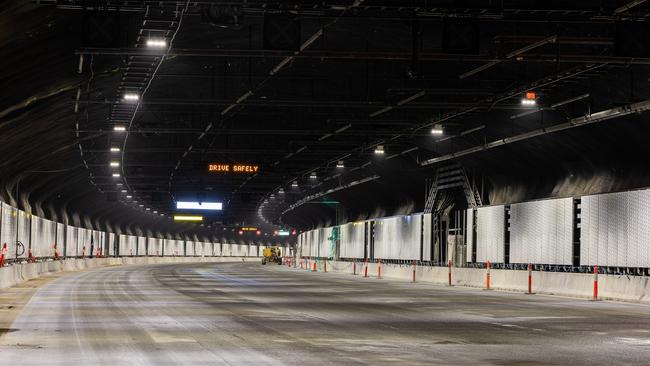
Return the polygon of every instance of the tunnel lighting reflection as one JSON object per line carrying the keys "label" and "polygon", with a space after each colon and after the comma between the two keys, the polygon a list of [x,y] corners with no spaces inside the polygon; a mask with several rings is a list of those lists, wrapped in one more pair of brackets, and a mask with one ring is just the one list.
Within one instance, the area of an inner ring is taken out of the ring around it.
{"label": "tunnel lighting reflection", "polygon": [[153,48],[163,48],[167,46],[166,40],[162,39],[148,39],[146,43],[147,46]]}
{"label": "tunnel lighting reflection", "polygon": [[174,215],[174,220],[177,221],[187,221],[198,222],[203,221],[203,216],[193,215]]}
{"label": "tunnel lighting reflection", "polygon": [[177,201],[176,208],[179,209],[185,209],[208,210],[222,210],[223,206],[222,202],[206,202],[184,201]]}

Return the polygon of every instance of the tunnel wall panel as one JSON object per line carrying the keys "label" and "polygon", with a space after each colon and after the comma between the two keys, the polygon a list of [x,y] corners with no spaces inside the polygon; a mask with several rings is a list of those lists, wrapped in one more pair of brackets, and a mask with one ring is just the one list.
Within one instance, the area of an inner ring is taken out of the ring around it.
{"label": "tunnel wall panel", "polygon": [[0,227],[0,245],[7,243],[7,258],[16,258],[17,223],[18,210],[8,204],[2,203],[0,209],[2,211],[0,220],[2,221]]}
{"label": "tunnel wall panel", "polygon": [[385,259],[398,259],[411,260],[420,258],[420,242],[421,219],[420,215],[408,215],[377,220],[376,219],[374,227],[374,257]]}
{"label": "tunnel wall panel", "polygon": [[365,246],[364,242],[365,238],[365,222],[356,222],[343,225],[340,228],[340,258],[364,258],[364,252]]}
{"label": "tunnel wall panel", "polygon": [[592,265],[630,267],[650,267],[650,213],[650,190],[635,191],[588,196],[582,197],[581,204],[581,265]]}
{"label": "tunnel wall panel", "polygon": [[493,263],[503,263],[505,259],[505,207],[502,205],[497,206],[481,207],[477,209],[477,262],[484,262],[489,261]]}
{"label": "tunnel wall panel", "polygon": [[573,198],[566,198],[513,204],[510,211],[510,263],[530,263],[572,265],[573,217]]}

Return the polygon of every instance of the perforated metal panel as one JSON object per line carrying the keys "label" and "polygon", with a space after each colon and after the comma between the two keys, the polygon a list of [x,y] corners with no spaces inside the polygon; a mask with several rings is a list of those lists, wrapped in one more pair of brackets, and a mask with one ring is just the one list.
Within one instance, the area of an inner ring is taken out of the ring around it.
{"label": "perforated metal panel", "polygon": [[32,216],[23,211],[19,210],[17,212],[17,240],[23,244],[25,249],[24,253],[19,257],[26,257],[28,254],[28,249],[30,245],[31,223],[31,217]]}
{"label": "perforated metal panel", "polygon": [[473,245],[474,235],[474,230],[473,226],[474,218],[474,209],[466,209],[466,226],[465,230],[466,236],[466,262],[472,262]]}
{"label": "perforated metal panel", "polygon": [[483,262],[490,261],[493,263],[503,263],[505,259],[504,254],[505,240],[505,207],[501,205],[499,206],[481,207],[477,209],[477,262]]}
{"label": "perforated metal panel", "polygon": [[374,227],[374,257],[384,259],[419,259],[420,255],[420,241],[421,219],[419,215],[408,215],[377,220]]}
{"label": "perforated metal panel", "polygon": [[650,190],[634,191],[581,197],[581,265],[590,265],[632,267],[650,267]]}
{"label": "perforated metal panel", "polygon": [[510,211],[510,263],[530,263],[572,265],[572,228],[573,206],[572,197],[563,199],[555,199],[513,204]]}
{"label": "perforated metal panel", "polygon": [[2,202],[0,210],[2,211],[2,215],[1,219],[2,221],[0,229],[0,248],[5,242],[7,245],[7,252],[8,258],[15,258],[16,256],[17,221],[17,209],[6,204]]}
{"label": "perforated metal panel", "polygon": [[422,254],[423,260],[433,260],[431,251],[432,243],[432,229],[433,229],[432,225],[433,215],[431,214],[424,214],[424,220],[423,235],[422,233],[423,239],[423,244]]}
{"label": "perforated metal panel", "polygon": [[78,228],[67,225],[66,228],[66,239],[65,252],[65,256],[72,257],[77,256],[78,236]]}
{"label": "perforated metal panel", "polygon": [[340,227],[340,258],[364,258],[364,235],[365,221],[345,224]]}

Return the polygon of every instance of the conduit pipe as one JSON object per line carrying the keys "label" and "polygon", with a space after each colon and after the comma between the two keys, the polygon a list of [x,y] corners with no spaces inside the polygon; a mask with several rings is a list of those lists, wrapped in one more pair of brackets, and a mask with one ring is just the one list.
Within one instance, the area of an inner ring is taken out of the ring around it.
{"label": "conduit pipe", "polygon": [[548,134],[595,123],[636,113],[640,113],[650,109],[650,99],[644,101],[610,109],[579,117],[571,119],[567,122],[531,131],[521,134],[493,141],[486,144],[477,146],[456,152],[423,161],[420,165],[425,166],[453,159],[474,153],[513,143]]}

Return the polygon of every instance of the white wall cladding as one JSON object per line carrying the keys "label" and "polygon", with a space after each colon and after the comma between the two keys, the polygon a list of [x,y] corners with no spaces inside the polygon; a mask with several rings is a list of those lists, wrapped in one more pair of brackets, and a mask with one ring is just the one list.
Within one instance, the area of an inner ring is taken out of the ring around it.
{"label": "white wall cladding", "polygon": [[57,243],[56,252],[57,250],[59,256],[63,256],[64,254],[64,244],[66,239],[65,226],[64,224],[60,223],[56,223],[56,245]]}
{"label": "white wall cladding", "polygon": [[473,243],[474,237],[474,230],[473,226],[474,218],[474,209],[467,209],[466,212],[465,230],[466,236],[466,262],[472,262]]}
{"label": "white wall cladding", "polygon": [[581,265],[619,266],[630,267],[650,267],[650,190],[635,191],[582,197],[581,204]]}
{"label": "white wall cladding", "polygon": [[319,229],[318,253],[317,256],[320,257],[333,257],[335,253],[335,246],[331,239],[333,228],[329,227],[327,228],[323,228]]}
{"label": "white wall cladding", "polygon": [[364,246],[365,230],[366,222],[355,222],[353,223],[349,223],[341,226],[340,231],[340,258],[364,258]]}
{"label": "white wall cladding", "polygon": [[503,263],[505,259],[504,252],[505,240],[505,209],[503,205],[497,206],[481,207],[477,209],[477,262],[484,262],[489,261],[495,263]]}
{"label": "white wall cladding", "polygon": [[248,256],[254,257],[258,257],[259,255],[258,256],[259,249],[258,245],[250,245],[249,248]]}
{"label": "white wall cladding", "polygon": [[424,214],[424,219],[423,217],[424,222],[423,235],[423,251],[422,255],[424,260],[431,260],[433,259],[431,251],[432,243],[432,218],[433,218],[432,214]]}
{"label": "white wall cladding", "polygon": [[138,236],[136,239],[137,244],[136,245],[137,249],[136,254],[138,256],[145,256],[146,254],[146,248],[147,238]]}
{"label": "white wall cladding", "polygon": [[25,249],[24,254],[20,257],[25,257],[28,255],[28,251],[30,242],[31,226],[31,216],[23,211],[19,210],[17,212],[17,241],[23,243]]}
{"label": "white wall cladding", "polygon": [[116,235],[113,233],[108,233],[108,250],[107,254],[110,256],[114,256],[116,254],[115,251],[115,247]]}
{"label": "white wall cladding", "polygon": [[7,252],[8,258],[15,258],[16,256],[17,220],[17,209],[2,202],[1,209],[2,213],[0,218],[1,222],[0,231],[0,247],[6,243],[7,245]]}
{"label": "white wall cladding", "polygon": [[30,246],[33,255],[38,258],[41,257],[54,257],[54,244],[56,240],[56,223],[36,216],[31,216],[31,223]]}
{"label": "white wall cladding", "polygon": [[176,256],[183,255],[183,240],[165,239],[164,242],[164,256]]}
{"label": "white wall cladding", "polygon": [[195,242],[193,241],[186,241],[185,244],[185,255],[188,256],[194,256],[195,254]]}
{"label": "white wall cladding", "polygon": [[386,259],[420,259],[421,222],[421,215],[408,215],[376,220],[374,228],[374,257]]}
{"label": "white wall cladding", "polygon": [[511,205],[510,216],[510,263],[530,263],[572,265],[572,233],[573,199],[568,197],[563,199],[553,199],[521,203]]}
{"label": "white wall cladding", "polygon": [[78,237],[79,229],[75,227],[67,225],[66,228],[66,243],[64,256],[68,256],[73,257],[77,256],[77,249]]}
{"label": "white wall cladding", "polygon": [[162,239],[154,238],[147,238],[147,255],[152,256],[160,256],[162,253]]}

